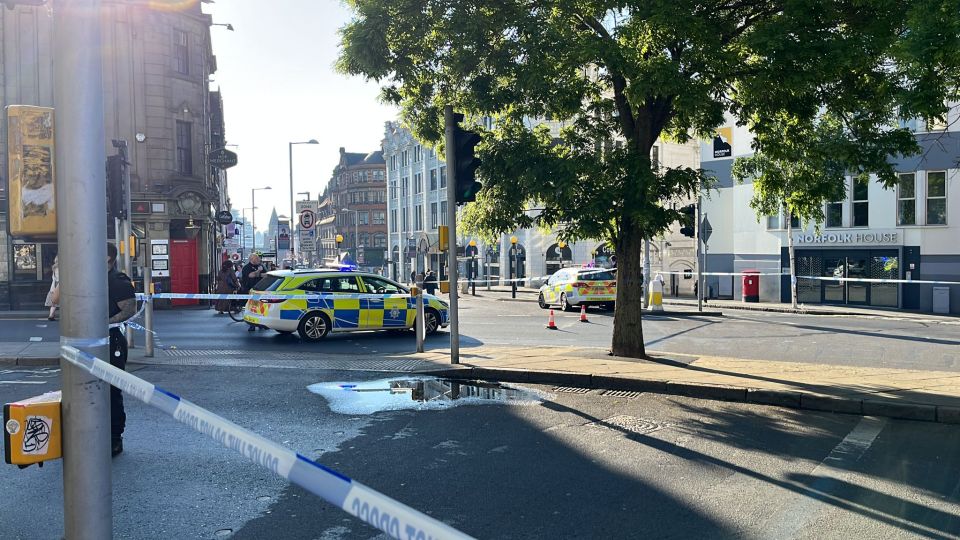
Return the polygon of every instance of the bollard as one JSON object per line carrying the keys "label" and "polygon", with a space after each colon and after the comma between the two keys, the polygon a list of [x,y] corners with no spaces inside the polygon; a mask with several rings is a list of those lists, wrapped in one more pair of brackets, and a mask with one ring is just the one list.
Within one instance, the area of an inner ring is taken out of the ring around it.
{"label": "bollard", "polygon": [[655,279],[650,282],[650,288],[648,306],[648,311],[653,312],[662,312],[663,280],[662,276],[658,273]]}
{"label": "bollard", "polygon": [[145,357],[154,357],[153,313],[153,297],[154,290],[152,279],[152,270],[149,266],[144,269],[144,282],[145,304],[144,321],[146,329],[144,339]]}

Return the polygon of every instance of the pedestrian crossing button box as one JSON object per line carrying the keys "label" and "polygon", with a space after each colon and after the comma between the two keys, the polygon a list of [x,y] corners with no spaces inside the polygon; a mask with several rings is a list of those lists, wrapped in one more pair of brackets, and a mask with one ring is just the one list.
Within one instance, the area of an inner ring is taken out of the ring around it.
{"label": "pedestrian crossing button box", "polygon": [[3,408],[3,424],[4,454],[5,462],[23,467],[36,463],[62,458],[61,433],[61,392],[55,391],[12,403],[5,404]]}

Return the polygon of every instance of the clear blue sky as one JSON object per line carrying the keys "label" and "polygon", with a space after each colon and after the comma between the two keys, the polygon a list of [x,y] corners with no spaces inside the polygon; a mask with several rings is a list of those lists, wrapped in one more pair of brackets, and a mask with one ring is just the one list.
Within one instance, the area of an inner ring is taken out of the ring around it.
{"label": "clear blue sky", "polygon": [[228,172],[229,192],[234,208],[250,207],[251,188],[271,185],[272,191],[257,191],[257,229],[264,230],[273,206],[279,214],[289,214],[288,142],[316,139],[320,145],[294,145],[294,192],[309,191],[314,199],[325,187],[338,160],[338,149],[342,146],[353,152],[368,152],[380,149],[384,121],[396,119],[397,110],[383,105],[377,100],[378,86],[358,78],[348,78],[334,72],[333,66],[338,52],[338,29],[350,19],[349,10],[337,0],[222,0],[204,6],[204,11],[211,14],[215,23],[231,23],[236,30],[232,33],[224,27],[211,27],[214,53],[217,58],[218,69],[210,86],[223,91],[227,139],[239,156],[239,164]]}

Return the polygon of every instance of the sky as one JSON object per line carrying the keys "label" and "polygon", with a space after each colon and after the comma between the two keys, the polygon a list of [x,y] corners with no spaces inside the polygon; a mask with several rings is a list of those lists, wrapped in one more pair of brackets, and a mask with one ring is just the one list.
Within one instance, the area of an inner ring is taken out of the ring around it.
{"label": "sky", "polygon": [[295,199],[302,199],[298,192],[309,191],[313,200],[322,192],[339,160],[339,148],[364,153],[379,150],[384,133],[384,122],[396,119],[398,110],[378,102],[378,84],[336,73],[333,68],[338,52],[338,29],[351,19],[349,9],[338,0],[219,0],[202,8],[213,17],[213,23],[233,24],[234,32],[218,25],[210,28],[218,68],[211,80],[211,89],[220,89],[224,100],[226,136],[230,149],[238,154],[238,165],[228,170],[228,190],[233,207],[239,210],[251,207],[251,189],[272,186],[270,191],[256,191],[257,230],[265,229],[272,209],[276,207],[278,214],[288,215],[290,203],[288,143],[317,139],[319,145],[294,145],[293,150],[294,187]]}

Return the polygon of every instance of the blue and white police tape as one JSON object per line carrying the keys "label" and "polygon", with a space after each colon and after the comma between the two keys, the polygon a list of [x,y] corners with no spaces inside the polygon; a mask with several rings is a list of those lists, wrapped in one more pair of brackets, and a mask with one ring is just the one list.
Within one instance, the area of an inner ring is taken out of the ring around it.
{"label": "blue and white police tape", "polygon": [[178,421],[211,438],[222,445],[239,453],[251,461],[306,489],[396,539],[465,539],[472,538],[445,524],[276,443],[229,421],[145,380],[119,369],[100,359],[73,347],[61,346],[63,358],[131,396],[164,412]]}

